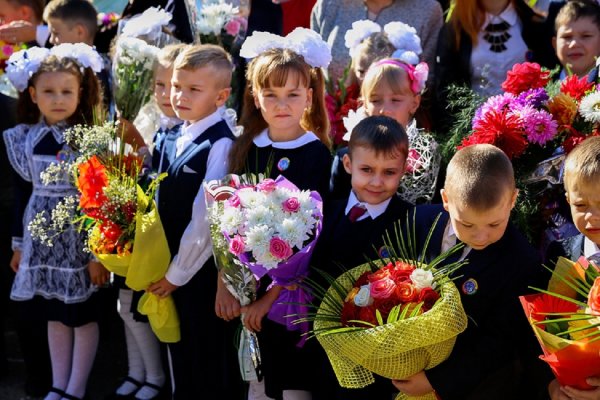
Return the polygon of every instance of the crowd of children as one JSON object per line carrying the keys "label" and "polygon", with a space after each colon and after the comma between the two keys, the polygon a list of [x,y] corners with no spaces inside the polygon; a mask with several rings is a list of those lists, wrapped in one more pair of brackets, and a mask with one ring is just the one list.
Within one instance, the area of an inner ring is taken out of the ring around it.
{"label": "crowd of children", "polygon": [[[444,169],[438,142],[421,128],[448,126],[443,111],[422,101],[430,82],[437,86],[433,97],[443,96],[448,82],[465,83],[479,93],[494,94],[513,63],[523,61],[528,47],[541,60],[558,59],[562,68],[555,79],[563,79],[572,74],[597,80],[596,60],[600,55],[600,6],[592,0],[568,0],[555,18],[555,37],[546,44],[530,30],[545,23],[521,1],[509,1],[493,16],[495,2],[457,0],[447,26],[442,30],[438,52],[442,69],[424,63],[433,59],[432,34],[420,39],[412,27],[396,21],[383,26],[371,21],[355,21],[345,39],[351,60],[348,87],[354,84],[358,109],[351,111],[345,121],[344,145],[333,149],[326,95],[326,74],[332,51],[319,33],[300,27],[285,37],[255,31],[245,39],[239,54],[248,60],[237,131],[227,110],[235,61],[222,47],[208,44],[172,44],[160,49],[154,69],[155,134],[150,144],[131,122],[118,117],[124,132],[123,139],[145,156],[154,173],[167,173],[154,197],[172,257],[166,275],[145,290],[163,299],[172,295],[180,322],[181,341],[167,344],[168,363],[164,363],[161,344],[136,306],[143,293],[128,289],[123,278],[113,277],[85,248],[86,235],[74,226],[56,235],[52,248],[34,241],[27,227],[39,211],[51,211],[61,199],[78,193],[68,177],[48,185],[40,175],[66,149],[64,130],[77,124],[92,124],[111,107],[109,61],[93,49],[96,11],[88,0],[51,0],[42,13],[49,32],[39,28],[43,16],[37,0],[0,0],[0,22],[22,21],[0,30],[0,40],[7,34],[54,45],[47,49],[30,42],[18,64],[22,70],[6,73],[18,93],[18,102],[0,93],[0,103],[16,107],[16,126],[4,126],[3,138],[13,175],[12,286],[10,296],[28,327],[41,326],[47,336],[52,380],[43,400],[73,400],[89,398],[88,382],[99,341],[100,289],[109,284],[118,288],[118,311],[125,328],[128,373],[109,397],[116,399],[281,399],[285,400],[390,399],[399,392],[409,396],[432,395],[442,399],[600,399],[600,374],[588,377],[591,391],[562,386],[538,358],[539,349],[518,298],[549,283],[541,262],[550,265],[560,256],[575,260],[600,254],[600,197],[595,188],[600,176],[600,137],[584,139],[565,159],[564,189],[578,235],[550,245],[544,258],[509,220],[519,196],[511,160],[503,151],[487,143],[458,149]],[[318,191],[324,201],[323,226],[310,265],[334,275],[381,255],[384,234],[414,215],[415,240],[420,247],[427,245],[426,262],[461,242],[465,245],[457,257],[468,262],[454,279],[470,322],[459,336],[448,360],[401,381],[376,377],[375,383],[363,389],[342,388],[317,340],[298,346],[302,335],[266,317],[282,290],[290,290],[261,277],[257,299],[243,308],[226,287],[214,262],[202,181],[224,178],[227,173],[267,173],[266,178],[285,177],[300,189]],[[258,335],[263,378],[242,382],[235,343],[239,324]],[[489,47],[480,16],[508,36],[519,39],[508,55]],[[325,6],[331,2],[318,0],[313,13],[326,14]],[[39,346],[39,339],[23,339],[24,346]],[[552,45],[556,54],[543,53]],[[321,31],[330,26],[321,20]]]}

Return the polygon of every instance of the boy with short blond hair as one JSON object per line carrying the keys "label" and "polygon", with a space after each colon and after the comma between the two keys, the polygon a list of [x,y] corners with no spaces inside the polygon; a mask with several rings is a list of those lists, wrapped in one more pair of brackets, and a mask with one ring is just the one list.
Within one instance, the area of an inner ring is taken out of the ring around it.
{"label": "boy with short blond hair", "polygon": [[[560,256],[576,261],[582,256],[600,264],[600,137],[589,137],[573,149],[566,158],[564,169],[564,186],[573,221],[580,234],[572,237],[550,243],[546,257],[546,264],[552,266]],[[597,371],[597,377],[588,377],[588,383],[597,388],[590,390],[579,390],[569,386],[561,387],[556,379],[552,380],[548,387],[548,391],[552,400],[563,400],[583,398],[600,400],[600,371]]]}
{"label": "boy with short blond hair", "polygon": [[63,43],[85,43],[93,47],[95,36],[98,30],[97,12],[92,3],[88,0],[51,0],[44,10],[43,16],[50,30],[50,40],[52,44],[57,45]]}
{"label": "boy with short blond hair", "polygon": [[167,177],[161,182],[157,195],[158,209],[172,256],[172,260],[165,277],[150,286],[147,290],[162,298],[172,293],[179,317],[181,336],[180,342],[169,345],[174,385],[173,399],[235,398],[233,380],[239,376],[224,372],[238,360],[227,357],[233,339],[226,334],[226,322],[215,316],[215,301],[217,285],[217,270],[214,263],[202,184],[203,180],[222,179],[228,171],[227,157],[235,136],[222,116],[222,109],[230,93],[230,84],[233,67],[230,56],[221,47],[210,45],[190,45],[183,49],[174,61],[170,101],[176,115],[184,123],[174,128],[173,134],[166,135],[155,149],[153,162],[159,173],[167,172]]}
{"label": "boy with short blond hair", "polygon": [[597,57],[600,56],[600,6],[594,1],[574,0],[568,2],[560,9],[555,20],[555,34],[552,41],[557,56],[563,69],[559,78],[564,79],[571,73],[580,77],[584,77],[594,69]]}
{"label": "boy with short blond hair", "polygon": [[450,161],[442,195],[443,205],[417,206],[416,211],[416,224],[417,244],[424,245],[428,233],[436,218],[440,216],[427,249],[426,260],[430,261],[461,241],[465,246],[464,250],[446,260],[447,263],[463,259],[469,262],[457,271],[454,282],[461,294],[461,299],[469,321],[467,329],[459,335],[450,357],[434,368],[420,372],[406,380],[392,382],[402,392],[414,397],[435,391],[442,399],[464,399],[476,394],[481,398],[529,398],[520,391],[524,372],[516,370],[514,366],[522,362],[535,363],[535,356],[521,351],[528,346],[535,349],[534,339],[517,297],[528,292],[528,286],[538,286],[538,276],[541,269],[537,252],[509,221],[510,213],[515,204],[517,191],[511,162],[501,150],[491,145],[479,144],[460,149]]}

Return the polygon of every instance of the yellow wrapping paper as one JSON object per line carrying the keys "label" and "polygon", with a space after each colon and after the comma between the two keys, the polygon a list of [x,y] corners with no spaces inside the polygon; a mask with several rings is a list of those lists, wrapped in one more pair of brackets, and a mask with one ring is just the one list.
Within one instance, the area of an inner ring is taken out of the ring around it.
{"label": "yellow wrapping paper", "polygon": [[[459,292],[451,281],[441,287],[441,298],[431,310],[417,317],[407,319],[369,329],[342,333],[324,334],[322,328],[341,327],[340,321],[315,320],[314,327],[317,339],[326,351],[340,385],[349,388],[362,388],[374,382],[373,373],[392,379],[404,379],[420,371],[432,368],[448,358],[454,345],[457,335],[465,330],[467,325],[467,318],[461,303]],[[337,282],[349,292],[353,284],[352,276],[355,280],[363,273],[371,268],[366,264],[352,269],[337,278]],[[324,301],[320,307],[318,313],[332,313],[331,309]],[[337,295],[334,289],[330,287],[329,295],[338,298],[340,303],[344,300]],[[431,394],[417,399],[435,399],[435,394]],[[412,398],[401,394],[396,399]]]}
{"label": "yellow wrapping paper", "polygon": [[[147,213],[137,213],[136,220],[135,236],[133,250],[130,254],[124,255],[94,253],[100,262],[110,271],[118,275],[126,277],[125,284],[135,291],[145,290],[154,282],[158,281],[164,277],[168,268],[171,256],[162,224],[154,200],[149,199],[138,185],[137,190],[139,210],[147,209],[150,201],[152,205]],[[156,307],[149,305],[142,310],[138,305],[138,311],[144,315],[148,315],[152,329],[160,340],[166,342],[175,342],[179,340],[179,321],[172,298],[162,299]],[[154,315],[159,309],[162,317],[150,317],[150,314],[146,314],[145,310],[149,310]],[[167,334],[158,332],[159,329],[171,331],[176,326],[177,334],[171,333]],[[99,234],[98,227],[95,227],[91,237]],[[160,337],[177,338],[176,340],[164,340]]]}
{"label": "yellow wrapping paper", "polygon": [[138,304],[138,311],[142,314],[147,315],[153,331],[160,341],[167,343],[174,343],[180,340],[179,320],[174,302],[171,296],[164,298],[160,298],[152,293],[146,292],[141,298]]}

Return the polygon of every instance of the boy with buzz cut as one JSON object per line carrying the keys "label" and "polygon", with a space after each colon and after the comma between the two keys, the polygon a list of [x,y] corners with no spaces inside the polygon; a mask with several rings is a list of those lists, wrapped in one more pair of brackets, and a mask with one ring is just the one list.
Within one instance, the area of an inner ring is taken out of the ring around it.
{"label": "boy with buzz cut", "polygon": [[[403,127],[395,120],[386,116],[372,116],[364,119],[354,127],[348,146],[348,152],[343,158],[343,165],[347,173],[351,175],[351,192],[346,198],[333,201],[324,209],[324,226],[313,255],[312,264],[335,277],[344,271],[339,268],[349,269],[365,263],[369,259],[377,259],[385,253],[382,237],[386,231],[393,232],[396,223],[406,221],[407,212],[413,206],[398,197],[397,190],[405,170],[408,151],[408,137]],[[322,369],[319,380],[324,379],[329,383],[323,383],[314,388],[315,399],[367,399],[390,398],[393,388],[388,381],[381,379],[363,389],[344,389],[339,386],[332,369],[322,349],[320,349]],[[313,274],[313,278],[318,279],[318,274]]]}
{"label": "boy with buzz cut", "polygon": [[[570,205],[571,215],[579,234],[572,237],[550,243],[546,257],[546,265],[552,266],[560,256],[576,261],[582,256],[600,264],[600,137],[590,137],[578,145],[570,152],[565,161],[564,172],[564,185],[567,201]],[[597,377],[588,377],[588,383],[597,388],[590,390],[580,390],[570,387],[561,387],[557,380],[553,379],[548,387],[548,391],[552,400],[585,399],[600,400],[600,371],[597,371]]]}
{"label": "boy with buzz cut", "polygon": [[552,41],[557,56],[563,68],[560,75],[560,79],[564,79],[571,73],[580,77],[588,75],[596,65],[596,60],[600,53],[600,7],[595,1],[583,0],[568,1],[560,10],[555,20],[555,34]]}
{"label": "boy with buzz cut", "polygon": [[467,329],[459,335],[450,357],[436,367],[420,372],[405,380],[392,382],[397,389],[412,397],[434,392],[443,400],[479,398],[486,399],[531,399],[518,386],[531,384],[522,380],[528,369],[516,367],[535,363],[535,355],[522,349],[536,349],[535,340],[519,303],[518,296],[529,292],[528,286],[540,287],[538,280],[542,267],[536,251],[508,220],[518,194],[510,160],[500,149],[487,143],[462,148],[454,155],[448,166],[444,187],[441,191],[443,205],[416,206],[416,227],[417,243],[422,246],[436,217],[440,216],[426,251],[426,261],[430,261],[459,242],[465,243],[464,250],[445,262],[468,260],[467,264],[457,271],[454,281],[460,293],[465,312],[469,316]]}
{"label": "boy with buzz cut", "polygon": [[83,43],[94,46],[94,39],[98,29],[97,20],[97,12],[92,3],[88,0],[51,0],[44,10],[44,19],[48,25],[50,33],[50,41],[54,46],[63,43]]}
{"label": "boy with buzz cut", "polygon": [[[231,381],[240,375],[226,370],[232,364],[237,367],[237,359],[228,356],[234,338],[227,336],[226,323],[215,315],[215,301],[218,279],[213,257],[202,184],[203,180],[222,179],[228,171],[228,155],[235,136],[222,116],[222,108],[228,98],[233,67],[230,56],[220,47],[212,45],[189,45],[177,57],[173,66],[171,104],[178,118],[185,121],[168,134],[153,156],[153,165],[159,165],[158,173],[167,172],[167,177],[161,181],[157,196],[158,209],[172,256],[172,260],[165,277],[149,286],[147,290],[160,297],[165,297],[172,293],[180,321],[181,341],[169,346],[174,387],[173,399],[200,399],[237,398]],[[235,301],[231,295],[228,300]]]}

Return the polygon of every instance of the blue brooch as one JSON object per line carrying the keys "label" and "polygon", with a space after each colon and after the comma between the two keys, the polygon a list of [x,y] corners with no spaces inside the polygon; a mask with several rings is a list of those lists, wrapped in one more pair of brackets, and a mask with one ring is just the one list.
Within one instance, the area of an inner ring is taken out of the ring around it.
{"label": "blue brooch", "polygon": [[467,295],[472,295],[476,293],[478,289],[478,284],[476,280],[472,278],[469,279],[463,283],[462,288],[462,292]]}
{"label": "blue brooch", "polygon": [[382,246],[378,251],[378,254],[380,258],[389,258],[390,255],[389,250],[386,246]]}
{"label": "blue brooch", "polygon": [[57,154],[56,157],[59,162],[64,162],[68,161],[70,157],[69,154],[69,152],[70,151],[62,149],[64,150],[60,150]]}
{"label": "blue brooch", "polygon": [[290,164],[290,162],[289,158],[285,157],[282,157],[277,164],[277,167],[279,171],[284,171],[288,169]]}

